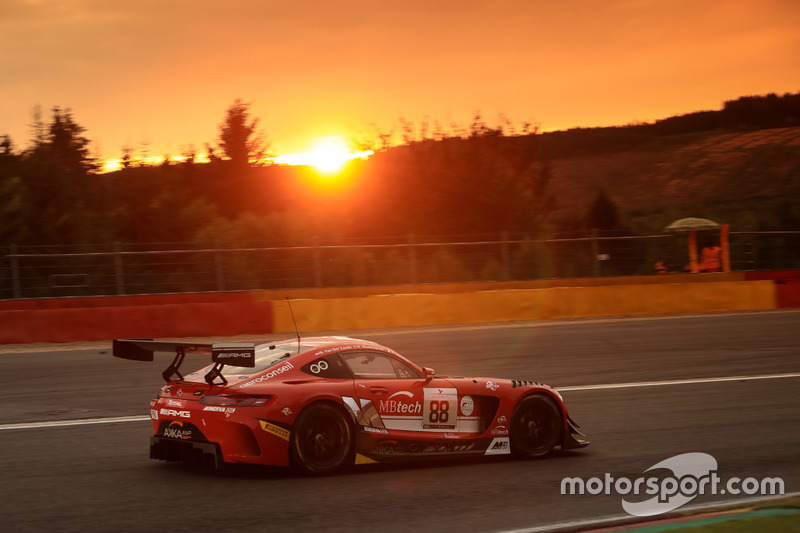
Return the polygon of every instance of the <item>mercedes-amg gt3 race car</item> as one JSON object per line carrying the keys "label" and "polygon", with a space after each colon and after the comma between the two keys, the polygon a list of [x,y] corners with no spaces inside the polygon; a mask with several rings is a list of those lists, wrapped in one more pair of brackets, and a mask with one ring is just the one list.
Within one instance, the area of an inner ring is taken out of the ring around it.
{"label": "mercedes-amg gt3 race car", "polygon": [[[203,344],[144,340],[114,340],[112,355],[130,360],[154,361],[154,352],[172,352],[176,357],[162,375],[166,382],[150,405],[153,433],[150,443],[150,458],[220,467],[225,463],[247,463],[292,467],[309,474],[329,474],[348,465],[441,456],[512,454],[521,457],[541,457],[559,446],[564,450],[589,445],[570,416],[559,393],[549,386],[527,381],[488,378],[438,377],[431,368],[420,367],[393,350],[373,342],[343,337],[317,337],[262,344],[246,343]],[[211,355],[212,364],[185,376],[178,371],[186,356]]]}

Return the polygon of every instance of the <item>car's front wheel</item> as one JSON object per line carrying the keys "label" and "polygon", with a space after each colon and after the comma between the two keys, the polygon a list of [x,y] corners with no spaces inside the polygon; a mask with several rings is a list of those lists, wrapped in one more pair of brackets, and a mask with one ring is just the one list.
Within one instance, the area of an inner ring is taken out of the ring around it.
{"label": "car's front wheel", "polygon": [[290,443],[290,451],[293,466],[302,473],[317,475],[323,475],[332,473],[352,463],[352,431],[344,415],[335,407],[329,404],[317,404],[307,408],[300,413],[293,427]]}
{"label": "car's front wheel", "polygon": [[561,411],[556,404],[550,397],[540,394],[524,397],[517,405],[513,413],[510,429],[511,452],[518,457],[529,458],[543,456],[551,452],[555,446],[559,443],[563,429],[563,423]]}

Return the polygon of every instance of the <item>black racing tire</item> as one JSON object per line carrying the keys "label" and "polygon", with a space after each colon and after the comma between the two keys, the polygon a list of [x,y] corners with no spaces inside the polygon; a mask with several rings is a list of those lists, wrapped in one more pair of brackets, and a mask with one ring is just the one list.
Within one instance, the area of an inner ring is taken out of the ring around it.
{"label": "black racing tire", "polygon": [[547,455],[560,443],[563,431],[563,416],[556,402],[548,396],[541,394],[534,394],[522,398],[515,408],[510,425],[510,435],[511,451],[514,456],[521,458],[535,458]]}
{"label": "black racing tire", "polygon": [[290,455],[292,466],[299,472],[309,475],[328,475],[336,472],[353,463],[352,429],[344,414],[333,405],[324,403],[310,405],[300,413],[292,429],[290,441]]}

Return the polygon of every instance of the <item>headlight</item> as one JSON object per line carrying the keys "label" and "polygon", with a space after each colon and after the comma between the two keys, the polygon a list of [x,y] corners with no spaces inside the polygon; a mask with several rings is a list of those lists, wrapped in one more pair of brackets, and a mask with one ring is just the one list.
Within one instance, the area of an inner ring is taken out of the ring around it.
{"label": "headlight", "polygon": [[266,396],[227,395],[226,395],[207,395],[200,399],[201,404],[223,406],[242,407],[255,406],[261,406],[267,403],[270,397]]}

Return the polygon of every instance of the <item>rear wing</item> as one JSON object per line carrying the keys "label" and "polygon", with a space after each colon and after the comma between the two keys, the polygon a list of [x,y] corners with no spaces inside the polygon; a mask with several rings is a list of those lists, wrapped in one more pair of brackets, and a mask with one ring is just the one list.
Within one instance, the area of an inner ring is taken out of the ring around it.
{"label": "rear wing", "polygon": [[113,356],[125,359],[139,361],[154,361],[154,352],[160,352],[175,353],[175,358],[162,374],[165,381],[170,383],[175,375],[180,380],[184,379],[179,370],[187,353],[192,353],[210,355],[214,365],[204,377],[205,381],[211,386],[218,377],[222,380],[222,384],[228,384],[221,372],[225,364],[251,368],[255,366],[255,343],[216,343],[210,344],[156,341],[149,339],[115,339],[113,343]]}

